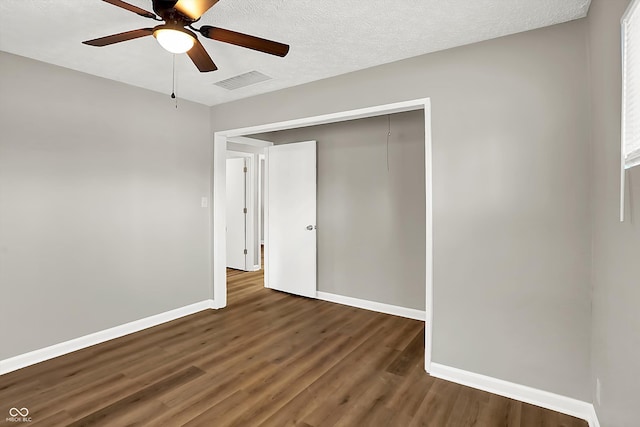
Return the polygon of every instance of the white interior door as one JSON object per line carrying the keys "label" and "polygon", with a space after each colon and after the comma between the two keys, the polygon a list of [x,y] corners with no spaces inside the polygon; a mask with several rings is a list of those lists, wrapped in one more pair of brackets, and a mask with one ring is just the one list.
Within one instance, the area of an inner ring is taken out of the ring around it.
{"label": "white interior door", "polygon": [[267,147],[266,166],[267,196],[266,203],[265,264],[266,283],[270,288],[308,297],[316,298],[316,141],[303,142]]}
{"label": "white interior door", "polygon": [[246,205],[246,177],[245,168],[246,166],[244,158],[231,158],[226,161],[226,241],[227,267],[242,270],[246,270]]}

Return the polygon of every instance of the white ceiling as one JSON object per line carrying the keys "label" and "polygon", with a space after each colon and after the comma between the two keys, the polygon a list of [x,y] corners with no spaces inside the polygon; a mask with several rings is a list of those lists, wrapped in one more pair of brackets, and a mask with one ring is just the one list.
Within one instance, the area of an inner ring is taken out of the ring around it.
{"label": "white ceiling", "polygon": [[[577,19],[586,16],[591,0],[240,0],[220,0],[196,25],[213,25],[289,44],[291,48],[287,57],[281,58],[199,37],[220,70],[209,73],[199,73],[186,55],[177,55],[178,97],[209,105],[218,104],[431,52]],[[156,22],[98,0],[0,0],[0,50],[164,93],[171,94],[172,70],[172,55],[162,49],[152,36],[101,48],[82,45],[82,41],[133,29],[156,26]],[[218,87],[212,83],[254,70],[270,76],[272,80],[231,91]],[[151,0],[129,0],[132,4],[152,11]]]}

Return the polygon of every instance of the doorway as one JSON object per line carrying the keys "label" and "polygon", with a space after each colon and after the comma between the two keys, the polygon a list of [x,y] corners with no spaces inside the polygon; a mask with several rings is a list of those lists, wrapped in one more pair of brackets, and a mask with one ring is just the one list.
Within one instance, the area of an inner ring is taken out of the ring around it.
{"label": "doorway", "polygon": [[226,183],[227,187],[226,214],[227,223],[226,230],[227,251],[226,249],[227,267],[237,270],[248,271],[253,271],[254,248],[251,244],[254,232],[251,221],[255,211],[251,196],[254,190],[252,183],[253,169],[250,154],[228,150],[226,164]]}
{"label": "doorway", "polygon": [[425,286],[426,292],[425,311],[426,315],[425,334],[425,371],[430,372],[432,345],[433,294],[432,192],[430,102],[428,98],[420,99],[306,118],[217,132],[214,133],[213,225],[212,229],[213,273],[213,284],[214,306],[219,309],[226,306],[226,295],[227,289],[225,260],[226,241],[224,232],[226,224],[225,212],[226,206],[226,191],[225,176],[226,172],[225,153],[228,138],[317,125],[417,110],[424,111],[425,141],[425,223]]}
{"label": "doorway", "polygon": [[226,182],[227,195],[226,206],[226,275],[228,286],[228,300],[236,301],[247,291],[247,287],[263,283],[262,221],[263,206],[263,187],[264,149],[273,143],[254,138],[236,137],[227,139]]}
{"label": "doorway", "polygon": [[[228,139],[226,145],[226,164],[234,164],[233,171],[226,170],[224,184],[229,194],[225,209],[228,218],[225,225],[226,251],[225,266],[245,271],[259,271],[262,267],[261,246],[262,242],[263,202],[263,161],[265,148],[274,144],[254,138],[234,137]],[[229,238],[235,238],[234,242],[230,242]],[[230,172],[234,178],[230,181]],[[239,183],[244,182],[244,187]]]}

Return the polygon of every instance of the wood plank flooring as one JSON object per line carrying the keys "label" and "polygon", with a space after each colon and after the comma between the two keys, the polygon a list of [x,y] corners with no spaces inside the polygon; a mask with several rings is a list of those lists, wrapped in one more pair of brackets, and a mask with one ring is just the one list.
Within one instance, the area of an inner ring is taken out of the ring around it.
{"label": "wood plank flooring", "polygon": [[309,427],[342,426],[458,427],[471,426],[540,426],[587,427],[587,422],[537,407],[430,377],[423,370],[424,326],[422,322],[367,311],[267,290],[262,287],[262,272],[246,273],[229,270],[228,307],[219,311],[209,310],[10,373],[0,377],[0,425],[25,425],[5,421],[10,407],[29,408],[32,426],[300,426]]}

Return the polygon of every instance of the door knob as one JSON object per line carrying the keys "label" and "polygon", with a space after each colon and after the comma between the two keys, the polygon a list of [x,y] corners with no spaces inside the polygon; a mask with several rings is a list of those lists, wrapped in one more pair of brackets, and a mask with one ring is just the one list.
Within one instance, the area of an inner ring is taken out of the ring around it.
{"label": "door knob", "polygon": [[314,226],[310,225],[309,225],[305,228],[309,231],[312,231],[314,228]]}

